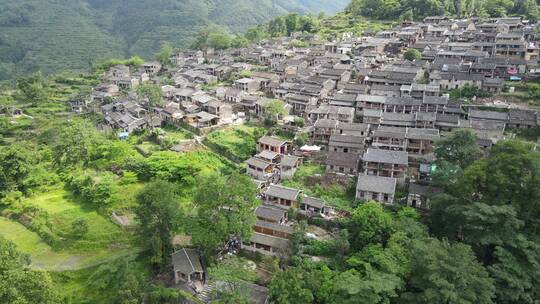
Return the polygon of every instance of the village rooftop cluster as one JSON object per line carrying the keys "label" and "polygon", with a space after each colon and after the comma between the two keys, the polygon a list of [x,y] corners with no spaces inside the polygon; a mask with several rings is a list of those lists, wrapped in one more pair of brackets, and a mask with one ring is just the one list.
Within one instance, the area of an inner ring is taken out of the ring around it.
{"label": "village rooftop cluster", "polygon": [[[222,51],[213,50],[177,52],[171,59],[171,66],[163,66],[157,62],[147,62],[140,67],[114,66],[103,76],[101,85],[95,88],[89,98],[72,102],[73,111],[83,113],[98,111],[104,115],[105,121],[101,128],[118,130],[126,136],[135,130],[169,124],[188,129],[201,137],[224,126],[265,122],[267,105],[275,99],[283,100],[284,114],[277,118],[277,128],[296,135],[308,134],[308,142],[299,147],[294,141],[270,134],[260,138],[257,144],[257,154],[245,162],[246,171],[256,182],[263,205],[256,209],[257,220],[251,240],[242,240],[243,249],[276,256],[286,253],[295,223],[288,218],[288,209],[295,208],[306,217],[319,217],[329,221],[348,214],[321,199],[305,195],[303,189],[292,189],[279,184],[284,180],[293,178],[296,171],[306,162],[324,164],[328,175],[338,179],[357,179],[356,199],[360,201],[377,201],[385,205],[404,204],[426,211],[430,208],[430,196],[441,191],[431,185],[430,175],[434,169],[434,144],[442,137],[456,129],[468,129],[476,133],[481,148],[488,149],[495,143],[512,135],[513,130],[540,126],[540,112],[523,105],[517,106],[497,97],[514,82],[536,79],[540,74],[535,68],[539,57],[538,37],[533,26],[519,18],[453,20],[446,17],[428,17],[422,22],[404,22],[389,30],[357,36],[345,33],[331,42],[322,40],[316,35],[296,33],[289,37],[269,39],[245,48]],[[173,256],[177,281],[204,280],[197,254],[182,249]],[[137,86],[146,82],[162,85],[163,103],[149,110],[134,92]],[[472,87],[492,94],[493,98],[450,99],[449,91]],[[417,49],[421,54],[420,60],[406,61],[402,55],[408,49]],[[395,193],[400,186],[408,190],[408,198],[397,202]],[[307,47],[295,47],[295,41],[303,41]]]}

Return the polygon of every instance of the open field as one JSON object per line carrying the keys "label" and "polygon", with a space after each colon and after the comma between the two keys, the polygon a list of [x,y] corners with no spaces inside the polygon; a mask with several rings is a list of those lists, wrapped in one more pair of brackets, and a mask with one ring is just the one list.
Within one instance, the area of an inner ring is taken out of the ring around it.
{"label": "open field", "polygon": [[[130,235],[113,223],[110,219],[105,217],[92,208],[78,202],[77,199],[65,190],[60,188],[52,190],[48,192],[36,194],[27,199],[26,203],[44,210],[48,215],[49,226],[54,233],[67,239],[66,244],[66,248],[80,252],[92,252],[96,250],[100,250],[113,248],[124,248],[129,247]],[[82,238],[76,239],[69,238],[73,224],[77,220],[84,220],[88,225],[88,231]]]}
{"label": "open field", "polygon": [[55,271],[72,270],[84,268],[138,252],[132,248],[117,250],[101,250],[89,253],[75,253],[67,251],[54,251],[51,247],[41,240],[37,234],[29,230],[21,224],[12,220],[0,216],[0,235],[15,243],[20,251],[30,255],[32,262],[31,266],[36,269],[42,269]]}

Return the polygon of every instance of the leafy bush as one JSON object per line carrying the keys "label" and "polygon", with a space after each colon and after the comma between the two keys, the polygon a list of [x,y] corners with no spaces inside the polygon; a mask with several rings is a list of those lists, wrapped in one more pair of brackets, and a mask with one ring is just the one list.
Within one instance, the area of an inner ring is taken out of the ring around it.
{"label": "leafy bush", "polygon": [[112,173],[106,172],[96,176],[79,170],[66,177],[66,184],[71,191],[76,195],[81,197],[84,201],[89,203],[98,208],[106,207],[112,205],[116,199],[117,187],[114,175]]}
{"label": "leafy bush", "polygon": [[461,99],[462,98],[469,99],[475,97],[490,97],[491,95],[490,93],[479,88],[475,86],[467,85],[460,89],[455,89],[450,91],[450,98],[453,100]]}
{"label": "leafy bush", "polygon": [[136,173],[135,172],[127,171],[125,172],[123,172],[123,176],[121,178],[119,182],[119,185],[126,185],[133,184],[138,182],[138,177]]}
{"label": "leafy bush", "polygon": [[336,248],[335,242],[331,241],[324,241],[312,239],[309,239],[306,244],[304,248],[304,252],[309,255],[318,256],[324,256],[331,257],[335,255],[337,253]]}

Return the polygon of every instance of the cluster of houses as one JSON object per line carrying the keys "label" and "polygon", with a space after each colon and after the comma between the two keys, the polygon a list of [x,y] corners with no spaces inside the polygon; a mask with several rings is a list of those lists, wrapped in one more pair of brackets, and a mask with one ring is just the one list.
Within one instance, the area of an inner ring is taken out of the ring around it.
{"label": "cluster of houses", "polygon": [[[316,140],[328,141],[336,120],[344,124],[358,122],[369,124],[374,131],[378,125],[413,128],[430,128],[448,131],[454,128],[472,128],[488,138],[496,131],[504,132],[503,126],[483,122],[492,120],[486,111],[486,117],[471,117],[470,106],[458,101],[449,101],[447,91],[472,86],[497,95],[504,89],[506,80],[531,78],[539,56],[537,26],[517,18],[477,19],[455,20],[444,17],[429,17],[419,23],[406,21],[391,29],[372,34],[367,31],[359,38],[347,33],[334,42],[323,41],[315,35],[297,33],[289,37],[271,39],[245,48],[222,51],[185,51],[174,54],[171,59],[173,66],[163,66],[157,62],[148,62],[139,67],[113,66],[103,77],[103,83],[94,89],[89,99],[72,101],[72,110],[82,113],[91,109],[101,111],[108,126],[125,132],[165,123],[190,125],[196,128],[206,128],[264,116],[266,104],[273,98],[284,100],[289,115],[305,117],[314,128]],[[148,106],[132,92],[136,87],[145,81],[162,85],[163,101],[161,105]],[[505,127],[538,126],[537,112],[515,110],[502,121]],[[417,49],[422,54],[421,59],[411,62],[402,60],[401,54],[408,48]],[[300,39],[307,43],[308,47],[295,47],[295,41]]]}
{"label": "cluster of houses", "polygon": [[[465,128],[473,131],[478,137],[478,144],[486,149],[503,138],[513,129],[540,127],[540,111],[530,108],[486,106],[479,98],[471,101],[450,99],[449,91],[474,87],[498,96],[511,82],[537,78],[540,36],[537,25],[514,17],[482,20],[475,18],[459,20],[436,16],[419,22],[405,21],[391,29],[375,33],[366,32],[360,36],[345,34],[331,42],[320,39],[316,34],[294,33],[290,37],[274,38],[244,48],[227,50],[184,51],[173,54],[170,67],[150,61],[139,67],[115,66],[104,76],[101,84],[92,91],[91,98],[72,102],[73,112],[98,111],[103,113],[106,126],[126,132],[164,124],[187,125],[201,130],[251,120],[262,120],[272,99],[284,100],[284,114],[279,118],[281,127],[288,131],[308,133],[310,147],[317,146],[329,174],[357,179],[356,196],[358,200],[373,200],[390,205],[396,202],[396,190],[401,186],[409,190],[409,196],[403,203],[424,210],[429,209],[429,197],[441,191],[430,185],[435,142],[452,130]],[[302,190],[283,187],[279,182],[290,178],[308,157],[289,140],[266,136],[258,139],[256,155],[246,161],[247,172],[257,183],[264,204],[255,211],[257,218],[252,239],[241,242],[244,249],[276,256],[286,253],[295,224],[288,217],[288,209],[295,208],[307,216],[328,216],[334,211],[324,201],[304,195]],[[148,106],[148,102],[137,97],[135,87],[147,82],[162,85],[163,99],[160,105]],[[188,274],[178,272],[177,280],[189,280],[202,275],[198,263],[178,263]],[[420,60],[410,61],[403,59],[403,52],[412,48],[422,53]],[[177,253],[183,260],[194,260],[193,253],[185,251]],[[297,118],[303,118],[306,125],[291,129],[291,124]],[[306,47],[295,47],[297,39],[305,42]]]}

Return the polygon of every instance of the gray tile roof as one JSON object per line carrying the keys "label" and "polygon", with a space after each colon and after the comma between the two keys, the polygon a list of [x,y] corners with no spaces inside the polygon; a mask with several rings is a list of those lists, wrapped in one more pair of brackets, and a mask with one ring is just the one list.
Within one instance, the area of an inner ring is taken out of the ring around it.
{"label": "gray tile roof", "polygon": [[184,274],[190,274],[196,272],[202,272],[204,271],[199,258],[199,252],[195,249],[188,249],[184,248],[172,254],[172,261],[173,267],[175,271],[179,271]]}
{"label": "gray tile roof", "polygon": [[304,197],[302,202],[308,206],[321,209],[322,208],[326,205],[324,201],[320,199],[311,197]]}
{"label": "gray tile roof", "polygon": [[377,149],[369,148],[363,156],[363,161],[369,162],[386,163],[391,164],[408,165],[408,153],[403,151],[396,151]]}
{"label": "gray tile roof", "polygon": [[314,128],[329,128],[333,129],[337,128],[338,124],[338,122],[337,120],[327,119],[321,119],[317,120],[314,126],[316,127]]}
{"label": "gray tile roof", "polygon": [[364,139],[363,137],[344,135],[337,134],[333,134],[330,138],[329,146],[334,146],[359,148],[363,148],[364,146]]}
{"label": "gray tile roof", "polygon": [[283,209],[269,206],[265,205],[263,205],[256,208],[255,212],[256,216],[263,219],[278,221],[285,217],[287,211]]}
{"label": "gray tile roof", "polygon": [[280,232],[291,234],[293,233],[293,227],[279,224],[266,221],[258,220],[257,219],[255,226],[263,228],[265,228]]}
{"label": "gray tile roof", "polygon": [[508,113],[504,112],[489,111],[477,110],[470,110],[469,113],[469,117],[472,118],[480,119],[495,120],[506,121],[508,118]]}
{"label": "gray tile roof", "polygon": [[264,136],[257,141],[260,143],[265,144],[267,145],[276,147],[277,146],[281,146],[286,144],[290,142],[289,141],[280,139],[280,138],[268,136]]}
{"label": "gray tile roof", "polygon": [[338,125],[338,129],[343,130],[345,135],[346,133],[347,135],[347,131],[357,131],[355,132],[362,131],[366,132],[369,130],[369,126],[368,124],[356,123],[348,123],[340,122]]}
{"label": "gray tile roof", "polygon": [[407,128],[403,127],[397,127],[381,126],[376,130],[374,131],[373,136],[374,138],[379,137],[385,137],[403,139],[405,138]]}
{"label": "gray tile roof", "polygon": [[295,201],[298,197],[301,192],[300,190],[286,187],[279,185],[270,185],[267,190],[265,194],[268,196],[280,198]]}
{"label": "gray tile roof", "polygon": [[397,183],[397,179],[388,177],[373,176],[369,175],[365,175],[361,174],[358,178],[357,189],[359,191],[366,191],[370,192],[381,193],[394,194],[396,187]]}
{"label": "gray tile roof", "polygon": [[433,141],[440,138],[439,131],[438,129],[433,129],[413,128],[408,128],[407,130],[406,137],[410,139],[431,140]]}
{"label": "gray tile roof", "polygon": [[282,158],[281,163],[281,165],[284,166],[292,167],[292,166],[296,165],[296,163],[302,158],[295,156],[286,155]]}
{"label": "gray tile roof", "polygon": [[340,166],[340,167],[357,169],[358,167],[359,162],[360,158],[360,155],[355,153],[348,153],[336,152],[330,151],[328,154],[326,164],[329,165]]}
{"label": "gray tile roof", "polygon": [[283,250],[288,248],[289,244],[289,240],[272,236],[267,235],[255,232],[254,232],[251,237],[251,242],[265,245],[269,246]]}
{"label": "gray tile roof", "polygon": [[269,150],[265,150],[261,152],[256,156],[263,159],[265,159],[272,160],[280,156],[280,154]]}
{"label": "gray tile roof", "polygon": [[271,163],[256,157],[251,157],[250,159],[246,160],[246,164],[254,167],[264,169],[271,165]]}

